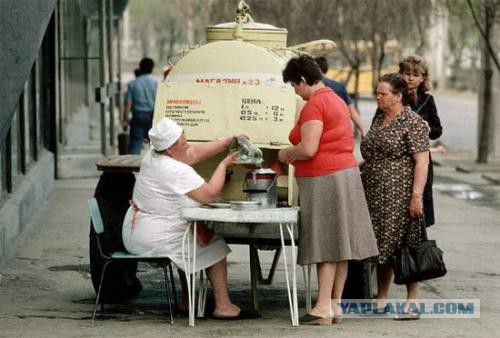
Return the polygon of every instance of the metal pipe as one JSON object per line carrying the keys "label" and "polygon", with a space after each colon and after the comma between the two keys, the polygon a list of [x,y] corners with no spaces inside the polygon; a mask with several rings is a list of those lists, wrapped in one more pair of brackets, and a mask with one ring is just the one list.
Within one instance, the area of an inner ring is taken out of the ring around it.
{"label": "metal pipe", "polygon": [[[100,83],[101,93],[106,84],[106,46],[105,41],[106,37],[105,32],[106,28],[105,21],[105,0],[101,0],[99,6],[99,36],[100,64]],[[106,99],[101,96],[100,105],[100,116],[101,146],[101,153],[105,156],[107,152],[106,131]]]}
{"label": "metal pipe", "polygon": [[116,96],[117,103],[118,109],[118,118],[121,122],[121,116],[123,109],[122,81],[122,76],[121,71],[122,73],[121,64],[122,63],[121,44],[122,33],[121,31],[122,27],[120,18],[116,18],[118,19],[114,20],[116,29],[116,37],[117,59],[116,65],[117,67],[117,79],[118,83],[117,86],[118,92]]}
{"label": "metal pipe", "polygon": [[113,41],[113,0],[107,0],[107,41],[108,63],[108,85],[110,89],[108,93],[109,106],[109,145],[114,148],[115,142],[115,103],[114,94],[116,90],[116,85],[114,79],[114,64]]}

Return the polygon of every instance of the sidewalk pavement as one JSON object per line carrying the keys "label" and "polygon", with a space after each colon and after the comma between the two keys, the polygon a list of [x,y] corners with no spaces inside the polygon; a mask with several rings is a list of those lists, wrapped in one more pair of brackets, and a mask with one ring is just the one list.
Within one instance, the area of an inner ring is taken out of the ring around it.
{"label": "sidewalk pavement", "polygon": [[[498,260],[500,256],[500,200],[499,187],[483,180],[479,173],[456,172],[454,166],[435,167],[435,205],[438,223],[429,229],[429,237],[436,239],[445,252],[448,274],[444,278],[421,283],[419,298],[481,299],[481,319],[424,319],[408,322],[396,322],[390,319],[346,319],[343,324],[326,327],[291,327],[283,266],[281,260],[272,286],[261,286],[261,319],[240,321],[197,320],[197,326],[190,328],[186,317],[176,318],[174,325],[169,325],[161,270],[140,264],[138,276],[143,284],[143,292],[132,304],[106,307],[106,316],[92,324],[90,318],[95,296],[89,276],[88,240],[89,224],[86,202],[93,194],[97,179],[57,180],[55,192],[42,213],[33,219],[31,228],[17,241],[17,254],[0,271],[0,337],[225,337],[301,337],[306,336],[329,337],[495,337],[499,335],[500,274]],[[248,250],[246,246],[232,246],[233,251],[229,257],[229,285],[233,299],[244,306],[250,307],[250,286]],[[483,192],[485,199],[468,200],[460,199],[472,196],[453,193],[460,190]],[[299,313],[304,313],[304,293],[302,287],[302,274],[298,273]],[[390,298],[404,298],[404,287],[393,285]],[[263,262],[264,270],[270,267],[272,252],[264,252]]]}

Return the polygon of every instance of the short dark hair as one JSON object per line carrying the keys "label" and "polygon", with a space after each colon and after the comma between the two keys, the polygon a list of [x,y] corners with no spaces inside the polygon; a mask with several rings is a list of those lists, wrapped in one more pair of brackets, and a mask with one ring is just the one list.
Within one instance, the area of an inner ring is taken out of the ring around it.
{"label": "short dark hair", "polygon": [[315,60],[318,64],[322,72],[322,73],[326,74],[328,72],[329,66],[327,59],[323,56],[321,56],[316,58],[315,59]]}
{"label": "short dark hair", "polygon": [[322,80],[323,76],[321,70],[316,62],[313,57],[306,54],[302,54],[289,60],[285,68],[282,73],[284,82],[292,82],[298,85],[301,81],[302,77],[305,79],[307,84],[311,86]]}
{"label": "short dark hair", "polygon": [[378,83],[384,82],[388,83],[391,87],[391,91],[393,94],[397,94],[401,93],[402,95],[402,103],[403,105],[407,105],[409,101],[409,97],[408,88],[406,83],[403,79],[401,75],[397,73],[389,73],[382,75],[379,79]]}
{"label": "short dark hair", "polygon": [[140,73],[143,74],[147,74],[152,73],[154,66],[154,61],[150,58],[146,57],[142,59],[141,60],[139,64]]}

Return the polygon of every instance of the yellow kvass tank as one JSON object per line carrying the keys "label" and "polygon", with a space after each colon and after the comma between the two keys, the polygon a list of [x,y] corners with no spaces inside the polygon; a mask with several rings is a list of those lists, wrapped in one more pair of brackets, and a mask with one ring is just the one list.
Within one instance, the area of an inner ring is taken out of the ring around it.
{"label": "yellow kvass tank", "polygon": [[[248,6],[242,1],[238,6],[235,22],[209,26],[206,32],[207,44],[191,49],[175,64],[166,81],[159,85],[156,98],[153,124],[165,117],[173,118],[184,129],[187,139],[191,142],[204,142],[232,135],[247,134],[252,142],[264,151],[264,167],[273,167],[278,175],[278,198],[290,205],[297,205],[297,191],[293,177],[293,166],[281,166],[276,162],[279,149],[289,146],[288,133],[293,127],[297,114],[303,103],[289,84],[283,83],[281,72],[288,60],[299,53],[320,51],[324,53],[335,46],[330,40],[324,40],[287,48],[286,44],[287,30],[269,25],[254,22],[250,15]],[[232,174],[223,191],[223,198],[227,200],[241,200],[245,198],[242,188],[247,169],[235,167]],[[209,178],[218,163],[226,154],[221,155],[196,167],[197,171],[205,178]]]}

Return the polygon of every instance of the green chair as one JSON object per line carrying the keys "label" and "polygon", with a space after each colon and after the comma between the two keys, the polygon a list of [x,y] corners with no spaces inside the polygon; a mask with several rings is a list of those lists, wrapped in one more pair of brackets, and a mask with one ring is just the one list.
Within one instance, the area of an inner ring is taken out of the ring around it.
{"label": "green chair", "polygon": [[[105,261],[102,271],[92,317],[92,322],[94,321],[99,301],[100,294],[107,266],[113,261],[124,260],[132,260],[140,262],[146,262],[159,264],[163,268],[166,293],[170,316],[170,323],[173,324],[173,310],[176,306],[176,294],[171,262],[169,258],[163,256],[135,255],[124,251],[114,252],[107,252],[103,247],[101,238],[104,232],[104,228],[102,219],[96,199],[94,198],[88,200],[88,206],[93,227],[96,234],[97,242],[100,254]],[[169,285],[168,280],[170,276],[171,287]],[[174,306],[172,308],[172,301],[174,302]],[[101,313],[102,311],[102,304],[101,305]]]}

